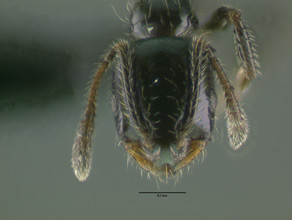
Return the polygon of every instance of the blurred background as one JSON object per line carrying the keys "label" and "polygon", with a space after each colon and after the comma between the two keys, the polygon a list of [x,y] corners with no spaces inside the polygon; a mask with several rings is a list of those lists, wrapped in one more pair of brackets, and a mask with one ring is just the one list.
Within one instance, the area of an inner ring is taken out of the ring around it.
{"label": "blurred background", "polygon": [[[127,15],[126,0],[0,0],[0,220],[53,220],[130,219],[198,219],[202,220],[219,219],[292,219],[292,191],[291,156],[292,152],[291,101],[292,91],[290,83],[292,79],[291,68],[291,3],[286,0],[194,0],[194,10],[202,20],[221,5],[231,5],[242,9],[244,19],[249,22],[255,34],[260,58],[262,76],[253,82],[252,86],[242,99],[250,122],[250,134],[247,142],[239,151],[233,152],[229,146],[224,115],[218,115],[217,129],[214,133],[214,141],[207,146],[208,157],[202,162],[197,162],[189,173],[185,171],[182,179],[176,184],[160,184],[160,191],[183,191],[187,194],[171,194],[166,198],[160,198],[153,194],[139,194],[140,191],[158,191],[155,179],[141,178],[137,165],[126,167],[127,155],[123,147],[117,147],[113,117],[110,108],[111,85],[110,70],[100,89],[96,122],[96,130],[93,142],[94,150],[92,171],[88,180],[83,183],[77,181],[71,168],[71,149],[83,107],[88,82],[96,66],[111,43],[120,38],[127,38],[128,28],[115,14],[112,5],[121,17]],[[232,28],[214,33],[209,39],[229,76],[233,76],[237,66],[234,52]]]}

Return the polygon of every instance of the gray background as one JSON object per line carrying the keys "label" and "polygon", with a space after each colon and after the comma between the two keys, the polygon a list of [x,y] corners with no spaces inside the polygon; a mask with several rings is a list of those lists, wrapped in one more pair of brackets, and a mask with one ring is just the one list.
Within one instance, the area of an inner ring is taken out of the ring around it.
{"label": "gray background", "polygon": [[[126,150],[115,145],[115,131],[112,114],[110,110],[110,79],[105,79],[99,95],[99,104],[94,141],[94,157],[91,175],[86,182],[80,183],[76,180],[70,166],[71,148],[83,106],[85,91],[89,77],[100,59],[111,43],[118,38],[124,38],[128,30],[114,13],[111,3],[121,16],[127,15],[125,0],[24,0],[0,0],[0,130],[0,220],[19,219],[39,220],[112,219],[227,219],[292,219],[291,135],[292,131],[291,126],[291,24],[292,19],[291,4],[288,0],[269,1],[263,0],[196,0],[195,9],[201,19],[223,4],[229,4],[242,9],[245,18],[255,30],[263,76],[257,79],[242,100],[248,115],[251,127],[248,141],[239,151],[233,152],[228,145],[224,115],[218,115],[217,128],[219,132],[214,132],[214,141],[207,146],[208,155],[204,162],[196,163],[189,173],[185,172],[182,179],[175,186],[160,184],[160,191],[187,191],[186,195],[170,195],[166,198],[159,198],[154,195],[140,195],[138,191],[158,191],[154,178],[150,181],[141,177],[136,165],[126,167]],[[232,29],[221,32],[217,32],[209,38],[225,68],[226,72],[230,75],[237,69],[234,53]]]}

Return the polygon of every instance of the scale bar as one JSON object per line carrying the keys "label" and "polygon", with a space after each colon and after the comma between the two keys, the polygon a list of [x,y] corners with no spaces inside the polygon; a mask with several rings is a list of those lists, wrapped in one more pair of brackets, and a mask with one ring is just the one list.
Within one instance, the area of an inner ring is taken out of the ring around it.
{"label": "scale bar", "polygon": [[186,194],[186,192],[139,192],[139,194]]}

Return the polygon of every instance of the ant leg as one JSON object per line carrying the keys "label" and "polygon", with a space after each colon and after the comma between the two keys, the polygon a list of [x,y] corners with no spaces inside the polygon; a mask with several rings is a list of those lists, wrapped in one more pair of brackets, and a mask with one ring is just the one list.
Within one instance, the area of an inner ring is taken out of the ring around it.
{"label": "ant leg", "polygon": [[248,122],[247,117],[244,111],[241,107],[234,92],[234,88],[231,85],[220,64],[214,53],[214,49],[213,49],[207,44],[205,44],[205,48],[209,58],[211,65],[216,72],[222,86],[224,92],[226,104],[226,110],[227,124],[228,134],[231,146],[234,150],[239,149],[242,144],[246,141],[248,134]]}
{"label": "ant leg", "polygon": [[256,51],[254,41],[254,37],[251,30],[247,26],[244,22],[241,16],[241,12],[237,9],[227,6],[222,6],[214,12],[210,20],[205,23],[201,28],[204,30],[215,30],[221,28],[225,28],[228,24],[232,23],[234,26],[234,38],[236,50],[237,57],[240,65],[241,66],[238,72],[238,76],[240,81],[240,87],[242,91],[247,88],[251,80],[255,79],[261,73],[257,70],[260,66],[259,62],[257,61],[258,55]]}
{"label": "ant leg", "polygon": [[96,106],[97,92],[103,75],[106,71],[116,56],[120,54],[123,59],[127,53],[128,49],[128,43],[125,41],[120,41],[116,43],[106,55],[104,59],[100,64],[95,74],[90,87],[88,96],[84,111],[77,132],[73,146],[72,153],[72,166],[74,170],[75,175],[79,181],[85,181],[89,174],[91,168],[92,156],[92,149],[91,144],[92,140],[92,135],[94,128],[94,119],[96,112]]}

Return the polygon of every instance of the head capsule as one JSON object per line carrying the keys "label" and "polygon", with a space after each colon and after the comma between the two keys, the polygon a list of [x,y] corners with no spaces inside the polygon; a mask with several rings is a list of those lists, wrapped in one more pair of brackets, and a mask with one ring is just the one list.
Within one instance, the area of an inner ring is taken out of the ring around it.
{"label": "head capsule", "polygon": [[139,0],[133,5],[130,17],[131,27],[131,32],[135,37],[140,38],[158,37],[175,36],[183,36],[193,29],[197,29],[198,25],[198,20],[196,16],[192,13],[190,1],[188,0]]}

